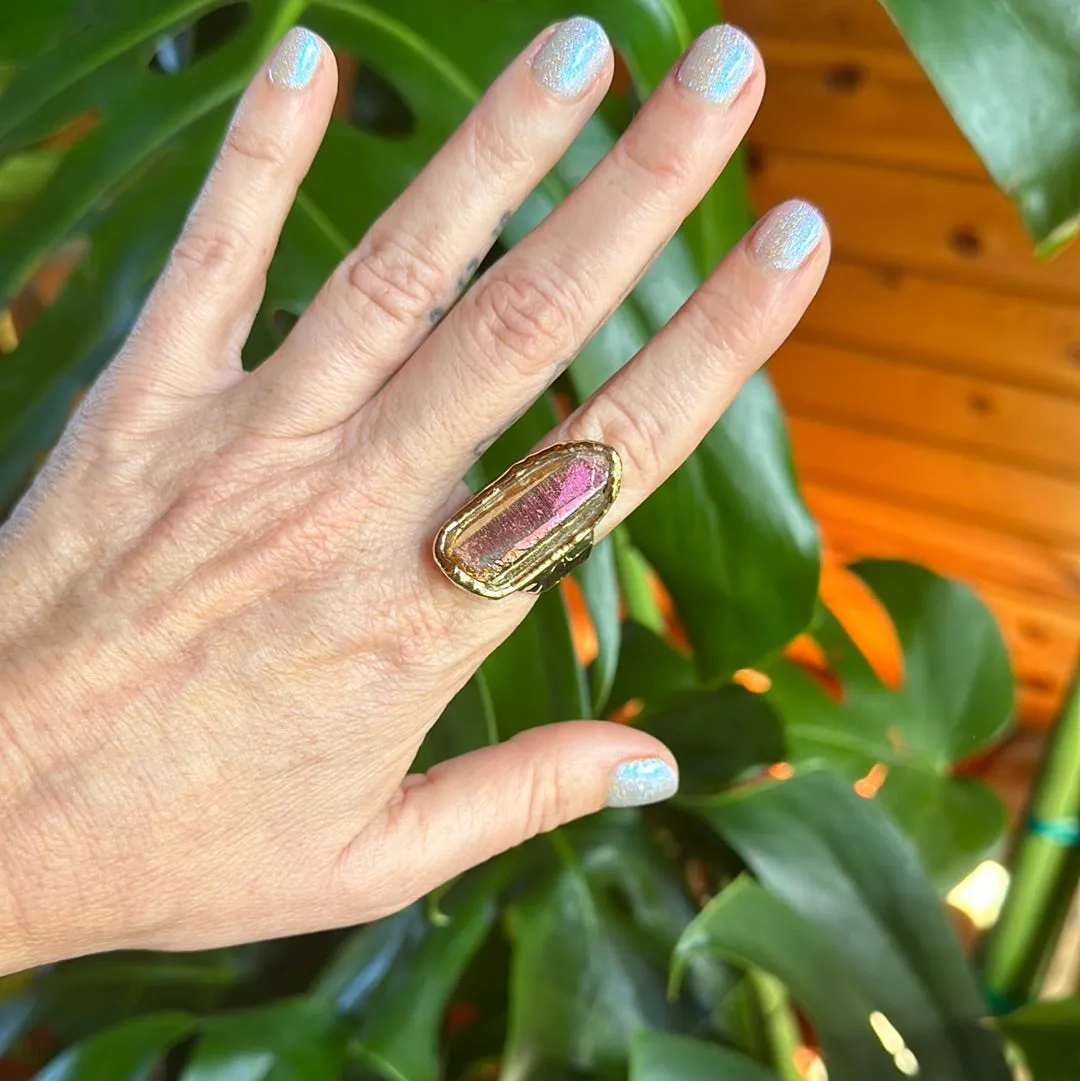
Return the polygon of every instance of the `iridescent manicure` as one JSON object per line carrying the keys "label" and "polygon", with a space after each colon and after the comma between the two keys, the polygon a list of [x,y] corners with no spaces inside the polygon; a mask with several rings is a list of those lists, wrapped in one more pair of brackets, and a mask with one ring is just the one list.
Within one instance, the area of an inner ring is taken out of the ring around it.
{"label": "iridescent manicure", "polygon": [[679,83],[712,104],[726,104],[735,98],[754,70],[756,53],[753,43],[743,32],[733,27],[725,25],[710,28],[699,37],[678,68],[677,79]]}
{"label": "iridescent manicure", "polygon": [[320,40],[312,33],[303,27],[293,27],[283,38],[273,56],[267,70],[269,82],[282,89],[299,90],[308,85],[317,69],[321,53]]}
{"label": "iridescent manicure", "polygon": [[824,233],[825,223],[821,213],[809,203],[799,200],[791,200],[775,208],[760,223],[750,241],[749,249],[756,261],[767,269],[783,272],[789,272],[801,266],[817,247]]}
{"label": "iridescent manicure", "polygon": [[678,777],[676,771],[665,761],[656,757],[623,763],[615,770],[609,783],[607,807],[634,807],[663,801],[674,795],[678,789]]}
{"label": "iridescent manicure", "polygon": [[577,97],[590,87],[603,69],[610,51],[610,44],[602,27],[592,19],[578,16],[570,19],[559,26],[537,54],[532,63],[533,75],[539,83],[560,97],[571,98]]}

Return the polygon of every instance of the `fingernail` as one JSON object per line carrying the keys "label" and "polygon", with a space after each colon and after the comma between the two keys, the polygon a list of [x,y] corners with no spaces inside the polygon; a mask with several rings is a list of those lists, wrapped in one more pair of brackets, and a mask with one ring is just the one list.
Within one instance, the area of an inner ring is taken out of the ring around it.
{"label": "fingernail", "polygon": [[825,227],[823,216],[814,206],[802,200],[791,200],[777,207],[764,218],[755,231],[750,242],[750,251],[757,262],[767,269],[784,272],[794,270],[804,263],[821,241]]}
{"label": "fingernail", "polygon": [[532,68],[534,76],[539,83],[560,97],[573,98],[583,93],[594,81],[603,69],[610,50],[608,38],[602,27],[592,19],[579,16],[570,19],[559,26],[533,59]]}
{"label": "fingernail", "polygon": [[280,88],[292,90],[302,89],[310,82],[318,66],[321,53],[320,41],[313,33],[302,27],[293,27],[282,39],[269,64],[267,73],[270,82]]}
{"label": "fingernail", "polygon": [[710,103],[725,104],[735,98],[754,70],[756,53],[753,43],[743,32],[731,26],[724,25],[710,28],[699,37],[678,68],[677,79],[680,84]]}
{"label": "fingernail", "polygon": [[656,758],[628,761],[616,768],[609,783],[607,806],[612,807],[635,807],[666,800],[678,791],[678,775],[666,761]]}

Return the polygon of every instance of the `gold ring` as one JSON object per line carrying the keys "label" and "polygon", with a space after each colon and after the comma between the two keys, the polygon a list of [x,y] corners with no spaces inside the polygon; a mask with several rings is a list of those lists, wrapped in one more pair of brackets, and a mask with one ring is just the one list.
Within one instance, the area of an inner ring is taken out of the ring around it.
{"label": "gold ring", "polygon": [[591,554],[595,528],[611,507],[620,489],[622,462],[615,449],[597,442],[557,443],[522,460],[468,501],[439,531],[434,544],[434,559],[448,578],[458,586],[486,598],[498,599],[520,591],[538,593],[553,587]]}

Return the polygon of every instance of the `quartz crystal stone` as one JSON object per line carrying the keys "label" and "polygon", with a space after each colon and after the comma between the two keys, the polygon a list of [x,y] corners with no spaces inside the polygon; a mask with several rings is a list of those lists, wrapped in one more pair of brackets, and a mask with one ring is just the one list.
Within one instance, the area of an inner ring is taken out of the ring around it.
{"label": "quartz crystal stone", "polygon": [[547,584],[584,555],[591,544],[593,529],[609,508],[617,493],[621,468],[616,452],[599,443],[558,444],[522,461],[472,499],[443,529],[436,543],[436,557],[443,570],[459,585],[488,597],[504,596],[537,583]]}

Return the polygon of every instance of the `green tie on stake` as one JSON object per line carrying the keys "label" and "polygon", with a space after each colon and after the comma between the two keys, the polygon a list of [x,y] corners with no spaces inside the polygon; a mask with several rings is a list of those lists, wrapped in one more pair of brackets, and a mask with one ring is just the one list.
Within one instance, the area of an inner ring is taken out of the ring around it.
{"label": "green tie on stake", "polygon": [[1009,1012],[1036,997],[1080,880],[1080,676],[1075,680],[1065,711],[1048,742],[1044,759],[1030,802],[1028,817],[1014,854],[1012,882],[1000,917],[987,942],[982,963],[984,984],[990,1007],[998,1014]]}

